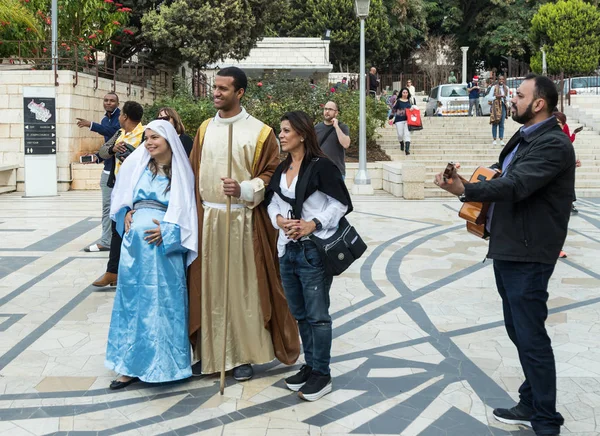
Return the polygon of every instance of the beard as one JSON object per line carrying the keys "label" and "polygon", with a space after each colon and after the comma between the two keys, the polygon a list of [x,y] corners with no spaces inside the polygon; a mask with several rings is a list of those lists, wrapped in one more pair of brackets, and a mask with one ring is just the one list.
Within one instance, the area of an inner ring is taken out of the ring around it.
{"label": "beard", "polygon": [[530,104],[522,114],[518,114],[516,110],[516,106],[513,105],[511,108],[515,110],[512,115],[512,119],[517,122],[521,124],[525,124],[531,120],[535,117],[535,113],[533,111],[533,100]]}

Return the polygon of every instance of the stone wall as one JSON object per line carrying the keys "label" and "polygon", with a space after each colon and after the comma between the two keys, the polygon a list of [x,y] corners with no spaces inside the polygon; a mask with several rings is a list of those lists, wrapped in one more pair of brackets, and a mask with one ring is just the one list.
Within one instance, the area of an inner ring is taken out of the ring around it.
{"label": "stone wall", "polygon": [[424,181],[426,176],[425,169],[425,165],[415,162],[402,162],[395,161],[391,162],[384,162],[382,166],[383,186],[383,190],[390,193],[395,196],[411,200],[419,200],[424,199]]}
{"label": "stone wall", "polygon": [[[235,66],[244,70],[249,77],[259,77],[266,73],[274,71],[286,72],[293,76],[313,77],[317,80],[327,80],[328,73],[332,71],[333,67],[329,60],[329,51],[330,41],[312,37],[307,38],[297,37],[266,37],[258,41],[247,57],[241,60],[229,59],[210,65],[203,72],[207,77],[208,84],[212,84],[217,71],[225,67]],[[191,77],[191,70],[185,74]]]}
{"label": "stone wall", "polygon": [[[113,90],[113,80],[98,78],[98,89],[94,89],[95,76],[79,73],[76,86],[74,86],[74,71],[59,71],[58,84],[56,88],[56,116],[58,191],[70,190],[73,179],[71,164],[79,161],[80,155],[96,151],[103,144],[103,137],[86,129],[77,128],[76,117],[99,122],[104,115],[102,99],[106,93]],[[54,74],[50,71],[16,71],[0,71],[0,109],[2,116],[0,123],[0,164],[19,164],[17,172],[17,189],[24,192],[24,136],[23,113],[23,86],[40,86],[49,87],[54,86]],[[130,99],[145,105],[154,101],[154,93],[147,89],[132,85],[128,96],[128,84],[116,81],[115,91],[119,95],[121,104]],[[89,171],[99,171],[100,165],[89,165]],[[73,189],[83,189],[80,185]]]}
{"label": "stone wall", "polygon": [[[383,185],[383,170],[382,170],[384,162],[372,162],[367,164],[367,170],[368,174],[371,179],[371,185],[374,190],[381,190]],[[350,163],[346,162],[346,175],[345,182],[347,187],[350,192],[354,185],[354,179],[358,171],[359,165],[358,163]]]}

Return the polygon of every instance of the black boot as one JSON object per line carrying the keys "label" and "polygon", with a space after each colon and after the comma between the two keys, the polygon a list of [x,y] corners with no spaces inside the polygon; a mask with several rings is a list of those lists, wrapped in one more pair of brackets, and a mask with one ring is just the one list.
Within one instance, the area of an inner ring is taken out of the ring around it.
{"label": "black boot", "polygon": [[400,141],[400,145],[401,151],[404,151],[405,147],[404,141]]}
{"label": "black boot", "polygon": [[405,151],[406,155],[410,155],[410,142],[406,142],[405,145]]}

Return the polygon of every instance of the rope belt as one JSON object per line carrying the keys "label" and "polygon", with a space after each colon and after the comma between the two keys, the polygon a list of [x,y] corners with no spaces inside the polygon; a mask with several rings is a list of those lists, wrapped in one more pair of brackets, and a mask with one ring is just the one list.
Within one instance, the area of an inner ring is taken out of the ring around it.
{"label": "rope belt", "polygon": [[[202,205],[205,207],[213,208],[215,209],[226,210],[227,206],[226,204],[208,202],[203,200]],[[232,210],[245,208],[245,205],[241,204],[231,204],[231,208]]]}

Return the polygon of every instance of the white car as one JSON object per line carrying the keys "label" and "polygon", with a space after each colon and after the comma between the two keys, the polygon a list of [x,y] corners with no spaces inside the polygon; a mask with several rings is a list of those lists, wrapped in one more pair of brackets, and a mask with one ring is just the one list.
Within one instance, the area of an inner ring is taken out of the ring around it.
{"label": "white car", "polygon": [[442,102],[442,112],[443,116],[464,116],[468,115],[469,101],[467,89],[467,84],[443,84],[433,88],[432,89],[429,96],[423,100],[427,102],[425,112],[425,116],[434,116],[436,110],[438,106],[438,102]]}
{"label": "white car", "polygon": [[585,77],[574,77],[569,79],[565,79],[564,84],[564,92],[573,95],[600,95],[600,76],[587,76]]}

